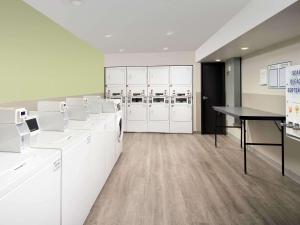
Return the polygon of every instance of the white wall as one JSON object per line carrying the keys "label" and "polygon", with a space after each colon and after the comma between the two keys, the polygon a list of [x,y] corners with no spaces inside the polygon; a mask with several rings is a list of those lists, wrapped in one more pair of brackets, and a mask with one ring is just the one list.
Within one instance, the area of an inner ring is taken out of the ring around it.
{"label": "white wall", "polygon": [[[283,45],[279,48],[269,50],[260,54],[243,58],[242,63],[242,68],[243,106],[254,108],[275,113],[285,114],[285,89],[270,89],[266,86],[259,86],[259,73],[260,69],[267,68],[268,65],[281,62],[292,61],[292,65],[300,64],[300,41]],[[272,122],[261,122],[249,123],[249,130],[248,135],[250,139],[259,142],[280,142],[280,133],[276,127]],[[297,175],[297,178],[300,182],[300,143],[289,138],[286,138],[286,166],[288,174],[292,176]],[[268,158],[278,163],[281,163],[281,151],[276,147],[256,147],[259,151],[261,153]]]}
{"label": "white wall", "polygon": [[211,37],[201,46],[197,50],[195,55],[197,63],[198,62],[207,56],[211,54],[240,36],[249,31],[260,24],[278,13],[284,9],[297,1],[298,0],[251,0],[240,12],[229,21],[218,31]]}
{"label": "white wall", "polygon": [[105,67],[118,66],[148,66],[171,65],[193,65],[194,67],[193,75],[194,75],[193,83],[193,87],[194,115],[194,131],[199,131],[200,127],[200,116],[199,105],[200,99],[196,96],[199,96],[200,90],[200,63],[195,63],[194,52],[192,51],[186,51],[182,52],[177,52],[143,53],[137,53],[129,54],[125,53],[115,54],[105,54]]}

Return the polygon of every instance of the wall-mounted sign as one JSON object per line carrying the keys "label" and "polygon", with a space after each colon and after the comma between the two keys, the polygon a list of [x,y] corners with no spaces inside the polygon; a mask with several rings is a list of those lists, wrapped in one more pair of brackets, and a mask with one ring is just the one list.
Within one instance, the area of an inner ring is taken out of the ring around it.
{"label": "wall-mounted sign", "polygon": [[268,66],[268,87],[271,88],[285,88],[286,80],[287,67],[291,66],[291,62],[286,62],[282,63],[274,64]]}
{"label": "wall-mounted sign", "polygon": [[298,66],[293,66],[288,68],[287,70],[286,83],[286,116],[287,126],[286,133],[289,135],[300,139],[300,65],[296,65]]}

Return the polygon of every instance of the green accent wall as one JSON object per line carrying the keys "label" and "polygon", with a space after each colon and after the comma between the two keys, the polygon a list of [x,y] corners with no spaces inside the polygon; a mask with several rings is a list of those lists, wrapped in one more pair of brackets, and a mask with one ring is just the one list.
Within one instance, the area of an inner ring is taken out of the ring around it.
{"label": "green accent wall", "polygon": [[1,0],[0,15],[0,103],[29,100],[76,95],[96,93],[103,93],[104,87],[104,56],[102,52],[90,46],[51,20],[20,0]]}

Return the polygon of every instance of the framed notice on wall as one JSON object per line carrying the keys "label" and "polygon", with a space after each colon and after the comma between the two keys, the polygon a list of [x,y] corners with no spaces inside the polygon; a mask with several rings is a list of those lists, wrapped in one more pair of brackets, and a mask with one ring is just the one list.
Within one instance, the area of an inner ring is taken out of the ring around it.
{"label": "framed notice on wall", "polygon": [[286,79],[286,118],[287,126],[286,131],[287,135],[291,136],[300,140],[300,65],[296,65],[298,66],[293,66],[288,68],[286,71],[287,72]]}
{"label": "framed notice on wall", "polygon": [[285,62],[283,63],[273,64],[268,66],[268,87],[271,88],[283,88],[284,90],[286,83],[286,77],[287,69],[290,65],[291,67],[291,62]]}

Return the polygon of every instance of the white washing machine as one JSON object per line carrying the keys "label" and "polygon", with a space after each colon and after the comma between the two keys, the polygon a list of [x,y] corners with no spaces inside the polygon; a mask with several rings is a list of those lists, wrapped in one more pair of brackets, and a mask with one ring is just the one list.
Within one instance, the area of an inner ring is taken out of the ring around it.
{"label": "white washing machine", "polygon": [[127,105],[127,131],[130,132],[147,132],[148,130],[148,109],[147,96],[146,98],[147,92],[147,86],[148,85],[136,86],[131,85],[133,86],[128,86],[127,91],[128,96]]}
{"label": "white washing machine", "polygon": [[76,131],[66,130],[65,132],[47,131],[39,131],[32,134],[30,141],[30,147],[37,149],[56,149],[61,153],[62,163],[61,178],[62,176],[61,193],[61,225],[82,225],[84,222],[90,211],[89,199],[90,193],[87,192],[88,189],[86,185],[88,183],[87,170],[90,166],[89,161],[89,153],[91,150],[91,136],[90,132],[84,131]]}
{"label": "white washing machine", "polygon": [[148,131],[150,132],[154,132],[169,133],[170,120],[169,116],[169,110],[170,106],[169,101],[169,87],[167,86],[149,86],[148,89],[149,100],[148,105]]}
{"label": "white washing machine", "polygon": [[120,107],[121,107],[123,122],[123,130],[125,131],[127,130],[126,117],[127,117],[126,112],[126,106],[127,102],[126,93],[126,85],[109,85],[107,86],[106,87],[106,99],[108,99],[115,100],[113,99],[120,100],[121,102]]}
{"label": "white washing machine", "polygon": [[27,113],[26,109],[0,108],[0,208],[0,224],[19,225],[27,224],[38,225],[42,224],[53,225],[59,225],[61,217],[60,205],[61,199],[61,156],[59,152],[55,150],[37,150],[29,148],[30,133],[33,129],[26,124]]}
{"label": "white washing machine", "polygon": [[6,225],[22,225],[26,224],[35,225],[60,225],[61,205],[61,157],[58,151],[54,150],[33,150],[29,148],[25,148],[22,153],[0,153],[0,224]]}
{"label": "white washing machine", "polygon": [[113,137],[114,133],[109,133],[109,130],[107,128],[107,120],[98,118],[92,115],[98,115],[96,114],[90,114],[88,121],[83,121],[69,120],[67,127],[66,126],[67,130],[85,130],[91,134],[91,147],[89,151],[87,156],[87,160],[89,164],[86,171],[86,181],[85,185],[89,194],[87,201],[88,207],[91,208],[96,200],[102,188],[103,187],[110,172],[106,167],[107,160],[113,155],[114,138]]}

